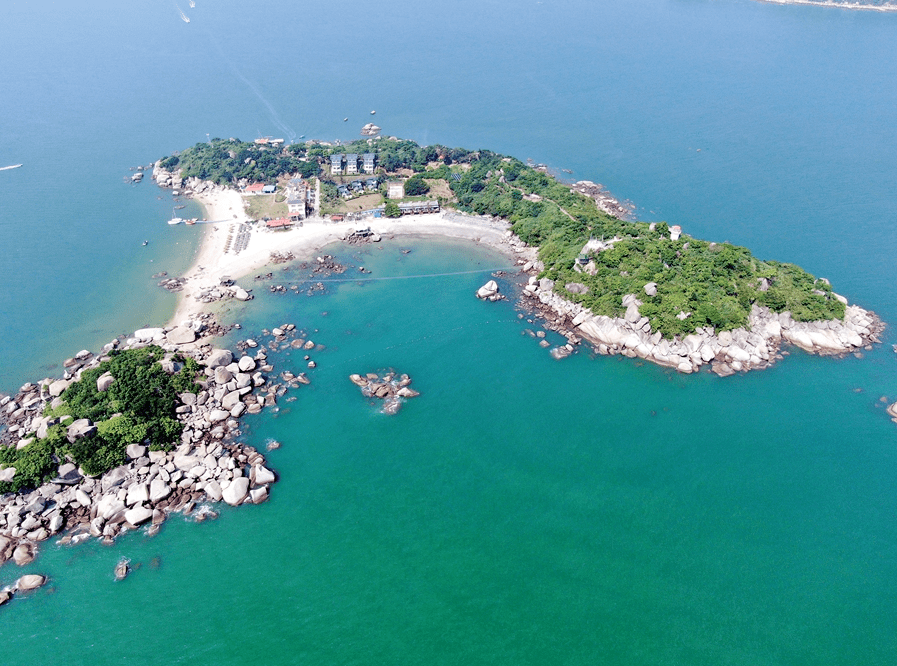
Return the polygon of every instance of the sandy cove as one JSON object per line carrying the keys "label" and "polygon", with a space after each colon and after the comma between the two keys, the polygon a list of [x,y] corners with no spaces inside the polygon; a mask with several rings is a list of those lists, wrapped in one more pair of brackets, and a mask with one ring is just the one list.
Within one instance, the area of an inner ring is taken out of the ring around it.
{"label": "sandy cove", "polygon": [[[465,215],[449,211],[433,214],[404,216],[400,218],[372,218],[351,222],[332,222],[319,217],[307,218],[302,225],[291,229],[274,231],[249,222],[244,209],[242,197],[237,191],[218,189],[195,197],[205,207],[207,219],[222,221],[207,224],[195,261],[184,277],[183,289],[177,309],[169,324],[174,326],[204,311],[206,303],[196,299],[205,291],[218,286],[223,276],[236,280],[272,263],[271,253],[293,253],[298,259],[309,258],[318,250],[331,243],[342,240],[353,230],[369,227],[372,232],[383,237],[408,236],[434,236],[464,239],[485,244],[513,258],[533,259],[536,251],[511,242],[510,225],[504,221]],[[235,237],[240,224],[247,224],[249,229],[247,246],[237,254],[226,250],[228,233]]]}

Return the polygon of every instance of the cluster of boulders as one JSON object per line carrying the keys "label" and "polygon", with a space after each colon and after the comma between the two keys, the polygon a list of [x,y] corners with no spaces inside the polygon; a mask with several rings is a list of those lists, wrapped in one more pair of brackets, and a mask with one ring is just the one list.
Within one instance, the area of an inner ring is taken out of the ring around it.
{"label": "cluster of boulders", "polygon": [[186,278],[182,277],[175,278],[163,278],[157,285],[171,292],[177,292],[182,290],[184,285],[186,282]]}
{"label": "cluster of boulders", "polygon": [[571,191],[578,192],[594,200],[599,210],[616,217],[620,219],[631,219],[635,208],[634,204],[628,203],[622,203],[612,196],[603,185],[586,180],[577,182],[571,187]]}
{"label": "cluster of boulders", "polygon": [[[0,589],[0,607],[11,600],[16,593],[26,592],[40,588],[47,582],[47,577],[39,574],[28,574],[20,577],[13,585]],[[2,542],[3,537],[0,537],[0,542]]]}
{"label": "cluster of boulders", "polygon": [[897,403],[889,404],[886,410],[887,412],[894,422],[897,423]]}
{"label": "cluster of boulders", "polygon": [[350,245],[359,245],[378,242],[381,242],[381,236],[378,234],[371,231],[370,228],[356,230],[351,229],[346,232],[343,237],[343,240]]}
{"label": "cluster of boulders", "polygon": [[[274,251],[270,253],[270,264],[278,264],[285,263],[291,261],[295,259],[295,255],[291,252],[280,252]],[[270,272],[267,277],[271,277]]]}
{"label": "cluster of boulders", "polygon": [[491,301],[505,300],[505,297],[500,292],[498,284],[495,280],[490,280],[479,288],[476,293],[476,297],[479,299]]}
{"label": "cluster of boulders", "polygon": [[254,297],[250,292],[243,288],[235,285],[230,286],[222,285],[214,285],[200,290],[195,296],[196,301],[204,303],[210,303],[223,300],[234,299],[244,301],[252,300]]}
{"label": "cluster of boulders", "polygon": [[155,163],[153,167],[152,177],[156,182],[158,186],[173,189],[184,195],[189,196],[201,194],[210,194],[225,189],[221,186],[217,185],[211,181],[205,181],[196,177],[182,178],[179,169],[172,171],[167,170],[162,167],[161,160]]}
{"label": "cluster of boulders", "polygon": [[[190,512],[197,502],[258,503],[264,501],[275,476],[265,465],[265,458],[253,448],[230,441],[240,435],[238,417],[274,405],[287,388],[310,383],[304,374],[281,373],[284,384],[269,382],[266,374],[273,371],[264,348],[258,348],[254,354],[235,357],[231,350],[215,348],[197,335],[210,329],[200,317],[173,328],[143,328],[124,340],[113,340],[98,357],[85,350],[65,362],[64,378],[26,384],[16,396],[2,398],[2,419],[5,425],[0,445],[24,448],[43,436],[58,419],[41,416],[45,405],[60,406],[62,392],[87,369],[98,366],[113,348],[132,349],[155,343],[168,353],[161,365],[170,373],[181,370],[174,353],[193,356],[203,367],[205,378],[199,380],[201,391],[181,393],[175,412],[184,427],[179,448],[172,452],[150,451],[144,442],[127,446],[129,462],[93,479],[69,460],[60,460],[55,479],[28,493],[8,493],[0,498],[0,564],[9,559],[22,566],[34,558],[37,543],[68,529],[65,542],[95,537],[111,540],[121,533],[149,522],[157,527],[171,510]],[[282,343],[293,348],[311,349],[316,345],[310,341],[289,339],[296,327],[290,324],[273,330],[275,348]],[[88,419],[78,419],[66,427],[69,441],[93,435],[98,428]],[[106,390],[115,380],[108,372],[97,379],[97,390]],[[11,466],[0,471],[0,481],[14,481],[16,469]],[[253,341],[243,349],[259,346]]]}
{"label": "cluster of boulders", "polygon": [[[640,358],[687,373],[695,372],[706,364],[711,364],[712,370],[721,375],[752,369],[764,368],[780,357],[779,348],[785,341],[812,353],[831,355],[846,354],[880,341],[878,336],[884,326],[876,315],[856,306],[847,306],[845,319],[810,322],[796,322],[788,312],[776,313],[765,307],[753,305],[747,328],[716,332],[712,327],[698,327],[694,334],[664,340],[660,332],[652,332],[649,320],[638,312],[642,302],[635,293],[624,296],[621,305],[626,310],[623,317],[596,315],[583,306],[573,303],[556,293],[554,281],[532,275],[524,289],[524,296],[537,301],[556,314],[561,325],[561,332],[568,337],[567,352],[582,338],[590,342],[599,354],[618,354]],[[656,292],[657,285],[650,282],[643,287],[647,297]],[[687,318],[690,313],[680,313],[679,318]],[[556,356],[565,355],[560,347]],[[578,285],[572,283],[574,294]]]}
{"label": "cluster of boulders", "polygon": [[[273,337],[267,344],[267,348],[273,352],[286,350],[321,351],[325,349],[324,345],[318,344],[308,338],[306,333],[296,328],[294,324],[284,324],[270,330],[262,328],[261,335]],[[281,374],[281,378],[288,383],[282,386],[275,384],[269,384],[269,391],[276,391],[279,396],[286,387],[295,388],[301,385],[309,384],[310,380],[301,372],[298,376],[286,371]],[[241,350],[252,349],[259,347],[259,342],[251,337],[237,343],[237,348]],[[316,368],[316,363],[307,353],[304,358],[309,368]],[[266,372],[271,371],[270,367],[264,366],[260,369]]]}
{"label": "cluster of boulders", "polygon": [[376,373],[369,373],[365,375],[355,374],[350,375],[350,379],[355,385],[360,387],[362,393],[365,397],[379,399],[384,401],[381,411],[386,414],[395,414],[399,411],[403,399],[418,397],[420,393],[409,387],[413,380],[406,374],[398,375],[393,372],[388,372],[381,376]]}

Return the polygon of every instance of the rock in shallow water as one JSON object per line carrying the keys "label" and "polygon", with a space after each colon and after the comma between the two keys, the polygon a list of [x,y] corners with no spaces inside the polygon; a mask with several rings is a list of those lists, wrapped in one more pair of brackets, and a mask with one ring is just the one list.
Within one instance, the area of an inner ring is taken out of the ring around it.
{"label": "rock in shallow water", "polygon": [[250,480],[246,477],[239,477],[232,481],[222,493],[224,501],[233,506],[237,506],[244,501],[248,494]]}
{"label": "rock in shallow water", "polygon": [[18,579],[15,584],[15,589],[19,591],[30,591],[39,588],[45,584],[47,580],[45,576],[37,574],[29,574]]}

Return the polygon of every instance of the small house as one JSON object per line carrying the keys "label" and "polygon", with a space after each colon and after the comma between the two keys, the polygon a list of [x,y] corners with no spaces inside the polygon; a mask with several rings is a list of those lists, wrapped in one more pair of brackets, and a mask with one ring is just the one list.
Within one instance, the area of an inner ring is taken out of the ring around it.
{"label": "small house", "polygon": [[255,183],[245,186],[243,193],[249,195],[257,195],[261,194],[265,186],[263,183]]}
{"label": "small house", "polygon": [[275,194],[276,192],[276,185],[265,185],[262,189],[262,193],[265,194]]}
{"label": "small house", "polygon": [[377,178],[370,178],[366,180],[366,185],[367,189],[372,190],[376,190],[378,186],[379,182]]}
{"label": "small house", "polygon": [[266,221],[266,228],[273,230],[283,230],[288,229],[292,226],[293,222],[287,218],[274,218]]}

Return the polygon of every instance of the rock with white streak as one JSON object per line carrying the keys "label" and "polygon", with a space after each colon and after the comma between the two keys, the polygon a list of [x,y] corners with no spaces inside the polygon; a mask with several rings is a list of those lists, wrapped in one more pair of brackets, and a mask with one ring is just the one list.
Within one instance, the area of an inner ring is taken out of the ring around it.
{"label": "rock with white streak", "polygon": [[172,490],[164,480],[160,478],[157,478],[152,480],[149,491],[149,500],[154,503],[160,502],[170,496],[172,492]]}
{"label": "rock with white streak", "polygon": [[142,506],[133,508],[125,512],[124,517],[125,520],[132,525],[138,526],[150,520],[153,516],[153,510]]}
{"label": "rock with white streak", "polygon": [[275,480],[275,476],[273,472],[267,468],[261,465],[254,465],[251,470],[250,477],[254,485],[263,485],[273,483]]}
{"label": "rock with white streak", "polygon": [[14,585],[14,589],[23,592],[35,590],[43,586],[47,581],[47,577],[37,574],[29,574],[19,578]]}
{"label": "rock with white streak", "polygon": [[247,496],[249,487],[250,481],[247,477],[240,477],[233,480],[222,493],[224,501],[233,506],[237,506],[243,502]]}

